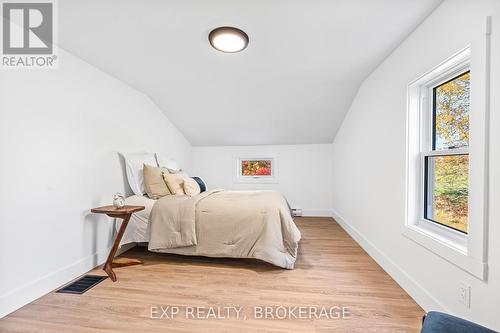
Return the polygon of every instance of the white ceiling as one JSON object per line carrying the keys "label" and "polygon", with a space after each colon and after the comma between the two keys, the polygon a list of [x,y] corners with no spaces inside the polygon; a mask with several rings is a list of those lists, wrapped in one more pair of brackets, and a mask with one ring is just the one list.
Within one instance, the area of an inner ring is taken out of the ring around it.
{"label": "white ceiling", "polygon": [[[175,1],[145,0],[58,0],[60,46],[148,95],[194,146],[220,145],[331,143],[363,79],[442,1],[438,0],[338,0],[325,1],[227,0],[179,0]],[[209,45],[207,37],[212,28],[226,25],[239,27],[250,36],[249,47],[240,53],[230,54],[218,52]]]}

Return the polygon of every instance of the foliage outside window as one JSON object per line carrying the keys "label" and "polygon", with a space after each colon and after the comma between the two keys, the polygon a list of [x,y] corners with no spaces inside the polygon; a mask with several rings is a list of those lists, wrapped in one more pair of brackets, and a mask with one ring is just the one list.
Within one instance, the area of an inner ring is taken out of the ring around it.
{"label": "foliage outside window", "polygon": [[469,142],[469,127],[470,105],[470,71],[459,76],[434,88],[433,90],[435,119],[434,124],[435,129],[434,140],[434,150],[467,147]]}
{"label": "foliage outside window", "polygon": [[469,161],[468,151],[469,139],[470,89],[470,72],[465,72],[451,79],[432,88],[432,139],[430,151],[424,153],[425,200],[424,211],[424,218],[464,233],[468,231],[468,213]]}

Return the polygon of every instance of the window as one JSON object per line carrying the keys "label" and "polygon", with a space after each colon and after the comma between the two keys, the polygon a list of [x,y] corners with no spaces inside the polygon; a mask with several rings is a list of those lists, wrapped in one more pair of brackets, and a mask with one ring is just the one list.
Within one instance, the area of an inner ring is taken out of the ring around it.
{"label": "window", "polygon": [[468,151],[469,137],[470,89],[470,71],[466,71],[444,82],[431,87],[432,95],[431,107],[427,112],[433,113],[429,116],[431,133],[429,142],[422,143],[425,148],[423,153],[424,165],[424,198],[423,215],[425,219],[460,232],[466,234],[468,229],[468,185],[469,163]]}
{"label": "window", "polygon": [[236,158],[236,173],[235,182],[244,183],[277,183],[277,158],[274,156],[240,156]]}
{"label": "window", "polygon": [[453,264],[482,279],[486,277],[486,257],[487,249],[485,239],[487,227],[487,217],[486,210],[488,199],[485,185],[488,180],[487,158],[489,125],[486,120],[489,113],[488,99],[490,86],[486,73],[489,67],[479,62],[481,52],[486,52],[477,47],[476,65],[471,72],[471,48],[466,48],[438,65],[412,82],[408,86],[406,179],[406,215],[403,235]]}

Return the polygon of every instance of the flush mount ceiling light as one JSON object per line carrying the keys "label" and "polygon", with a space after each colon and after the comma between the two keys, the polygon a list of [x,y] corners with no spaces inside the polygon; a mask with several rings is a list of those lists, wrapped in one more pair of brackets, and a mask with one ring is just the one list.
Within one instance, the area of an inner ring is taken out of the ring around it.
{"label": "flush mount ceiling light", "polygon": [[208,37],[211,45],[216,49],[222,52],[233,53],[238,52],[243,50],[247,47],[249,40],[248,35],[243,31],[237,28],[233,27],[220,27],[211,31]]}

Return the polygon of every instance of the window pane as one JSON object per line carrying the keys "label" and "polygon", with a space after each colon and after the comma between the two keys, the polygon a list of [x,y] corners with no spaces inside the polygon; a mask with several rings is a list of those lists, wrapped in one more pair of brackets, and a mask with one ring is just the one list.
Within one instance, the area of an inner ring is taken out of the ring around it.
{"label": "window pane", "polygon": [[468,146],[469,140],[469,122],[470,100],[470,72],[467,72],[455,78],[434,88],[434,100],[433,149],[437,150],[464,147]]}
{"label": "window pane", "polygon": [[468,219],[468,181],[469,159],[469,155],[449,155],[447,156],[430,156],[426,157],[426,191],[425,218],[463,232],[467,233]]}
{"label": "window pane", "polygon": [[272,167],[271,160],[241,160],[241,175],[246,176],[272,176]]}

